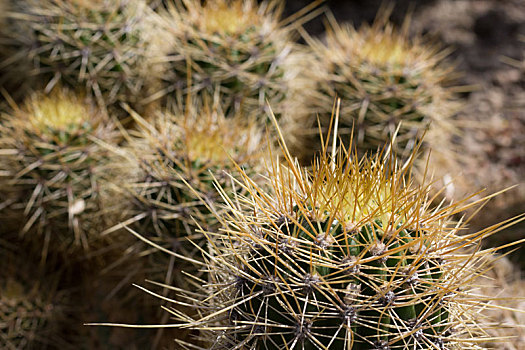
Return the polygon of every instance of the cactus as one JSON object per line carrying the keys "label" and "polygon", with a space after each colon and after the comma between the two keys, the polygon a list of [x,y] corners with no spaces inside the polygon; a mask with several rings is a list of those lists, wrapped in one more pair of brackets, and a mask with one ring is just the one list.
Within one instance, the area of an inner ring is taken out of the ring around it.
{"label": "cactus", "polygon": [[[171,35],[172,43],[167,45],[165,70],[162,77],[165,88],[158,94],[166,94],[177,90],[179,95],[196,94],[207,94],[213,96],[216,92],[221,95],[223,110],[227,116],[238,114],[263,116],[267,101],[271,101],[274,111],[279,116],[282,112],[284,99],[290,87],[290,82],[298,72],[294,68],[292,62],[295,56],[291,39],[292,24],[285,26],[279,21],[283,8],[283,2],[271,0],[258,4],[252,0],[228,0],[208,1],[203,5],[196,1],[185,0],[173,4],[163,16],[166,29]],[[300,23],[300,18],[294,25]]]}
{"label": "cactus", "polygon": [[402,167],[397,166],[394,155],[383,158],[378,153],[374,158],[358,160],[343,150],[335,151],[332,156],[322,155],[310,170],[300,167],[285,148],[286,164],[272,163],[267,186],[255,184],[245,172],[237,179],[249,193],[229,201],[228,210],[219,216],[222,226],[220,232],[207,232],[210,244],[202,253],[207,261],[210,283],[203,287],[204,296],[200,299],[191,293],[186,297],[200,307],[202,317],[196,319],[172,312],[184,327],[197,328],[204,332],[203,339],[211,340],[210,349],[440,349],[479,348],[476,344],[484,337],[473,315],[489,306],[484,297],[470,293],[470,286],[485,267],[482,260],[492,252],[475,249],[481,239],[493,233],[501,224],[474,234],[460,236],[463,225],[451,221],[451,216],[462,210],[461,203],[431,208],[430,185],[413,186],[410,172],[411,162]]}
{"label": "cactus", "polygon": [[38,93],[29,96],[23,106],[4,116],[4,121],[0,128],[0,144],[3,154],[0,160],[0,174],[5,175],[1,181],[0,188],[7,198],[11,199],[14,218],[23,236],[31,232],[28,238],[40,244],[44,241],[35,239],[33,234],[44,234],[48,243],[55,252],[62,252],[81,247],[87,251],[94,242],[100,242],[97,232],[105,223],[100,186],[101,170],[108,153],[93,138],[99,138],[109,143],[116,141],[118,136],[114,126],[96,109],[76,95],[66,90],[59,90],[48,96]]}
{"label": "cactus", "polygon": [[134,1],[119,0],[115,1],[99,0],[95,1],[77,0],[25,0],[17,3],[9,17],[11,22],[9,38],[10,45],[17,51],[1,64],[13,80],[18,80],[29,72],[30,78],[38,77],[46,80],[46,91],[50,91],[58,83],[76,88],[80,85],[84,87],[86,92],[95,96],[101,109],[118,102],[125,102],[133,104],[138,108],[141,97],[149,83],[146,66],[149,35],[152,31],[149,26],[148,17],[150,10],[142,0]]}
{"label": "cactus", "polygon": [[0,274],[0,347],[6,349],[42,349],[52,345],[59,346],[61,340],[59,322],[64,315],[64,311],[61,304],[65,299],[64,293],[57,293],[54,286],[55,280],[50,274],[45,280],[38,279],[36,271],[32,270],[31,257],[24,256],[23,261],[20,256],[0,245],[0,257],[2,261],[2,270]]}
{"label": "cactus", "polygon": [[[328,28],[325,42],[315,39],[306,37],[317,58],[317,68],[309,68],[307,72],[318,84],[314,93],[309,93],[306,101],[307,111],[304,116],[298,118],[297,128],[302,129],[309,123],[314,131],[309,134],[317,134],[317,119],[312,122],[312,116],[319,116],[322,127],[327,131],[332,113],[334,96],[338,96],[342,100],[340,116],[340,135],[349,134],[353,128],[355,132],[353,140],[360,154],[377,152],[383,145],[395,135],[394,146],[398,156],[409,155],[415,139],[428,129],[426,141],[431,149],[434,135],[453,134],[455,128],[452,119],[458,108],[458,104],[451,89],[444,86],[451,84],[452,68],[443,61],[448,52],[426,43],[420,36],[408,37],[408,20],[400,30],[388,22],[389,10],[383,10],[371,26],[363,25],[358,31],[349,25],[340,25],[333,20]],[[308,137],[302,142],[316,142]]]}
{"label": "cactus", "polygon": [[[193,256],[194,246],[184,243],[188,237],[196,239],[194,220],[204,227],[211,230],[217,225],[213,213],[216,208],[216,202],[220,200],[214,189],[214,179],[233,192],[235,187],[223,170],[236,171],[229,157],[234,159],[243,166],[254,167],[260,162],[262,134],[256,123],[238,118],[226,119],[221,111],[206,107],[188,106],[184,114],[159,113],[151,122],[147,122],[139,116],[135,114],[138,130],[128,138],[130,144],[123,150],[127,161],[123,161],[116,151],[118,161],[112,162],[119,165],[115,172],[116,179],[125,179],[114,186],[119,196],[123,194],[127,199],[122,201],[118,211],[123,213],[122,221],[140,234],[145,236],[167,249],[188,256]],[[163,257],[160,264],[162,270],[167,271],[167,263]]]}

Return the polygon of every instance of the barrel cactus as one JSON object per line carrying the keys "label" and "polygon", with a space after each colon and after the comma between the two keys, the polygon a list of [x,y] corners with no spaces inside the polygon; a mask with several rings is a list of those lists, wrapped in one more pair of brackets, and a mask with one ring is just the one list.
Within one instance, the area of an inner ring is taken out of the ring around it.
{"label": "barrel cactus", "polygon": [[11,23],[7,43],[16,51],[1,64],[13,81],[29,74],[29,79],[43,78],[46,85],[46,91],[50,91],[58,83],[76,88],[82,86],[97,99],[100,109],[118,102],[131,103],[138,107],[149,81],[145,68],[150,33],[153,33],[148,18],[150,10],[143,0],[133,1],[119,0],[115,1],[99,0],[95,1],[77,0],[24,0],[16,3],[8,17]]}
{"label": "barrel cactus", "polygon": [[212,96],[216,93],[221,95],[223,110],[227,116],[241,113],[245,114],[266,115],[263,111],[266,106],[267,100],[271,102],[275,113],[279,116],[284,106],[284,99],[290,84],[297,71],[291,63],[296,55],[292,52],[294,46],[291,36],[293,25],[282,25],[280,18],[283,8],[283,2],[271,0],[259,4],[252,0],[229,0],[207,1],[203,6],[199,1],[185,1],[175,3],[163,16],[166,30],[170,34],[171,44],[165,44],[165,68],[163,72],[164,89],[161,94],[177,91],[179,95],[196,94],[207,94]]}
{"label": "barrel cactus", "polygon": [[[216,226],[217,222],[213,214],[220,197],[215,191],[214,179],[230,191],[235,191],[235,185],[223,170],[236,171],[230,157],[247,168],[255,167],[260,163],[262,135],[256,123],[240,118],[226,119],[220,111],[204,107],[188,106],[185,112],[173,114],[167,112],[160,113],[149,122],[136,115],[137,130],[130,133],[128,145],[115,156],[120,160],[113,162],[117,167],[114,177],[120,181],[115,186],[115,198],[124,198],[116,208],[123,214],[121,221],[137,232],[167,249],[188,256],[193,256],[194,246],[186,243],[188,236],[201,244],[205,241],[196,239],[195,222],[210,230]],[[159,266],[165,272],[169,267],[163,257]]]}
{"label": "barrel cactus", "polygon": [[[388,21],[388,10],[379,15],[376,21],[370,26],[364,25],[358,30],[347,24],[337,24],[334,19],[328,28],[325,40],[307,38],[317,58],[317,65],[314,69],[310,67],[305,73],[318,83],[315,92],[307,91],[308,95],[304,117],[298,117],[297,129],[304,129],[305,125],[311,125],[313,130],[310,134],[317,135],[318,126],[316,117],[318,116],[324,131],[328,128],[336,95],[341,98],[340,127],[340,135],[347,135],[355,129],[353,140],[360,154],[376,152],[395,135],[394,146],[399,156],[410,154],[416,138],[428,129],[425,141],[432,148],[434,135],[452,134],[455,128],[452,117],[458,111],[458,104],[452,89],[445,87],[452,82],[452,68],[443,61],[448,52],[426,42],[419,36],[409,37],[407,24],[399,29]],[[315,139],[307,137],[303,142],[316,143]]]}
{"label": "barrel cactus", "polygon": [[[5,24],[5,14],[8,9],[8,5],[7,0],[1,0],[0,3],[0,28],[2,28]],[[0,33],[2,30],[3,29],[0,29]]]}
{"label": "barrel cactus", "polygon": [[[378,155],[374,158],[357,161],[355,155],[334,151],[334,156],[320,156],[310,171],[301,167],[287,155],[285,164],[273,164],[266,186],[255,184],[246,173],[237,180],[247,189],[248,194],[229,201],[229,210],[219,217],[223,227],[220,231],[206,233],[211,243],[202,253],[207,261],[210,282],[202,288],[204,296],[196,305],[201,307],[200,318],[191,318],[172,312],[182,322],[181,327],[199,328],[210,342],[210,349],[428,349],[475,349],[484,335],[475,318],[478,311],[489,306],[481,296],[471,293],[470,286],[485,267],[481,259],[491,253],[475,249],[480,240],[494,231],[497,226],[471,235],[458,235],[463,225],[449,221],[451,216],[462,209],[460,204],[431,208],[428,185],[412,186],[409,166],[398,167],[392,156],[387,163]],[[195,294],[188,294],[188,299],[195,302]]]}
{"label": "barrel cactus", "polygon": [[23,235],[30,233],[28,239],[43,245],[43,240],[34,239],[33,234],[44,234],[51,250],[62,252],[75,248],[89,249],[92,243],[99,241],[97,232],[104,224],[104,212],[100,187],[101,170],[108,153],[96,142],[95,137],[109,143],[114,142],[119,138],[115,128],[98,110],[75,94],[63,89],[46,96],[41,93],[36,93],[28,97],[24,105],[3,116],[3,122],[0,128],[0,144],[2,151],[0,162],[0,192],[10,200],[11,218],[17,225]]}

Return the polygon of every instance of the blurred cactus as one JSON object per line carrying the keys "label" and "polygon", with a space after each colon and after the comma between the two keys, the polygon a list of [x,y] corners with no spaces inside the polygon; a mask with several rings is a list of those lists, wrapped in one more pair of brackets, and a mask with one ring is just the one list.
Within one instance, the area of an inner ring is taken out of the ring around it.
{"label": "blurred cactus", "polygon": [[[434,134],[453,134],[454,128],[451,117],[456,112],[458,107],[451,89],[444,87],[451,79],[452,68],[443,62],[448,51],[441,51],[435,46],[424,43],[421,37],[408,37],[408,19],[402,28],[398,29],[388,22],[390,10],[383,10],[372,26],[363,25],[358,31],[349,25],[339,25],[332,17],[325,41],[306,37],[317,58],[317,67],[304,72],[317,82],[317,89],[304,100],[307,107],[305,115],[309,122],[305,122],[304,118],[298,118],[297,129],[304,129],[305,124],[312,126],[312,134],[317,135],[317,120],[311,120],[319,116],[322,127],[327,130],[332,113],[334,97],[338,96],[342,100],[340,116],[340,135],[347,135],[354,129],[354,141],[359,153],[375,152],[395,135],[394,146],[399,156],[410,154],[416,138],[429,128],[425,142],[432,144]],[[307,142],[314,142],[311,138]]]}
{"label": "blurred cactus", "polygon": [[226,116],[242,113],[246,115],[254,114],[266,117],[265,109],[267,100],[271,102],[274,112],[279,116],[284,106],[284,99],[290,87],[290,82],[298,72],[292,63],[294,57],[291,33],[295,26],[300,24],[302,18],[296,18],[296,22],[285,25],[280,20],[284,2],[271,0],[259,4],[252,0],[228,0],[208,1],[202,6],[199,1],[184,0],[171,3],[168,11],[162,15],[166,29],[171,34],[171,43],[163,47],[166,63],[162,78],[166,87],[155,96],[165,95],[175,90],[180,95],[207,93],[212,96],[216,93],[221,96],[223,109]]}
{"label": "blurred cactus", "polygon": [[486,336],[477,325],[475,314],[489,306],[490,299],[470,293],[472,283],[485,267],[482,259],[492,253],[475,249],[481,239],[493,233],[501,224],[471,235],[460,236],[461,223],[450,222],[450,217],[463,209],[460,204],[430,208],[429,185],[416,187],[411,184],[410,166],[397,167],[394,160],[386,162],[378,155],[371,159],[354,160],[356,156],[334,151],[334,156],[322,156],[310,171],[302,168],[288,156],[285,164],[273,163],[268,180],[269,190],[254,183],[246,173],[242,173],[239,182],[250,193],[229,201],[228,210],[219,217],[223,226],[219,232],[207,232],[211,245],[203,250],[211,280],[203,289],[204,296],[200,300],[193,294],[187,294],[187,298],[201,307],[201,317],[196,319],[173,312],[185,327],[193,327],[209,333],[210,349],[252,348],[257,349],[473,349],[479,348],[476,344]]}
{"label": "blurred cactus", "polygon": [[45,280],[39,279],[38,274],[33,268],[28,257],[19,255],[20,252],[12,252],[0,246],[0,256],[2,263],[2,269],[0,276],[0,347],[4,349],[40,349],[62,345],[59,324],[63,319],[64,311],[61,303],[65,297],[56,292],[53,279],[50,274]]}
{"label": "blurred cactus", "polygon": [[[0,161],[0,174],[5,175],[1,182],[0,191],[11,199],[14,219],[22,234],[31,233],[30,240],[34,241],[34,233],[44,234],[51,249],[57,252],[64,252],[75,247],[81,247],[88,250],[93,242],[98,240],[97,232],[104,226],[104,212],[100,187],[101,170],[108,152],[97,144],[93,138],[99,138],[110,143],[116,141],[118,136],[113,125],[91,105],[84,103],[80,97],[66,90],[60,90],[49,96],[34,94],[29,97],[23,106],[3,116],[4,121],[0,128],[0,145],[3,155]],[[45,241],[38,240],[39,244]]]}
{"label": "blurred cactus", "polygon": [[143,1],[111,0],[88,1],[84,0],[25,0],[16,2],[8,18],[11,22],[7,41],[13,52],[0,66],[6,69],[9,80],[19,80],[26,75],[30,79],[37,77],[45,79],[47,92],[59,83],[76,88],[80,86],[85,87],[87,93],[95,96],[100,108],[105,108],[117,102],[125,102],[133,104],[137,108],[148,82],[149,75],[146,70],[146,56],[150,39],[149,34],[154,32],[148,26],[148,15],[151,11]]}
{"label": "blurred cactus", "polygon": [[[169,250],[191,257],[195,255],[195,248],[190,244],[184,244],[187,238],[196,238],[194,220],[204,227],[211,230],[217,223],[213,214],[220,199],[214,188],[215,179],[230,192],[235,192],[235,185],[223,170],[236,171],[230,157],[242,166],[253,167],[260,162],[262,139],[262,134],[256,124],[240,118],[226,119],[221,111],[206,107],[187,106],[184,114],[159,113],[150,123],[135,114],[138,131],[131,131],[127,146],[122,153],[127,160],[120,160],[113,162],[118,166],[114,176],[121,182],[116,183],[115,190],[126,197],[117,208],[123,215],[122,221],[140,234]],[[164,258],[161,265],[163,271],[169,270]]]}

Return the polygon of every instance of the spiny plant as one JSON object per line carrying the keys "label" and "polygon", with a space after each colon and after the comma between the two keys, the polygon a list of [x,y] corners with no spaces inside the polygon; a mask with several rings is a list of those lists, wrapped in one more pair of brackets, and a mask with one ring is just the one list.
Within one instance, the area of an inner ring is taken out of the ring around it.
{"label": "spiny plant", "polygon": [[[89,1],[85,0],[24,0],[16,3],[8,17],[11,23],[9,33],[10,45],[17,51],[0,64],[14,80],[28,74],[30,79],[44,78],[47,92],[59,83],[76,88],[83,85],[86,92],[95,96],[100,108],[104,108],[117,102],[133,103],[136,109],[149,82],[146,67],[148,44],[154,32],[148,20],[151,11],[144,1],[110,0]],[[16,68],[22,66],[25,71]]]}
{"label": "spiny plant", "polygon": [[[451,83],[453,70],[444,60],[448,52],[426,42],[421,36],[409,37],[408,17],[401,29],[395,27],[388,20],[391,9],[384,8],[372,25],[364,25],[358,30],[347,24],[340,24],[330,15],[325,40],[314,39],[304,34],[317,59],[317,65],[314,69],[310,67],[306,73],[316,82],[317,88],[311,93],[307,93],[306,106],[307,111],[304,116],[297,118],[296,128],[303,129],[308,123],[313,126],[311,134],[317,135],[317,120],[312,121],[311,116],[318,116],[322,127],[326,132],[331,118],[334,95],[342,99],[340,118],[340,135],[348,134],[352,129],[356,131],[354,139],[359,154],[376,152],[395,135],[394,146],[398,155],[409,154],[416,138],[424,130],[430,129],[425,141],[431,146],[434,134],[452,134],[455,128],[452,118],[458,107],[452,89],[445,86]],[[307,136],[305,142],[316,142]]]}
{"label": "spiny plant", "polygon": [[165,69],[162,76],[165,88],[151,97],[156,98],[174,91],[181,95],[194,94],[206,94],[213,96],[216,92],[221,95],[223,110],[227,116],[242,113],[260,115],[269,100],[278,116],[284,107],[284,99],[290,87],[290,82],[298,72],[294,67],[295,58],[292,32],[296,26],[308,18],[307,13],[320,2],[316,1],[287,20],[280,21],[284,3],[280,1],[271,0],[258,3],[253,0],[229,0],[207,1],[202,5],[200,1],[183,0],[170,3],[167,12],[162,15],[164,25],[171,38],[171,43],[165,46]]}
{"label": "spiny plant", "polygon": [[0,347],[6,349],[41,349],[51,345],[60,345],[60,338],[59,321],[64,313],[60,303],[63,299],[60,293],[56,293],[53,280],[50,276],[45,280],[37,278],[35,271],[30,271],[31,268],[26,256],[24,262],[20,257],[16,257],[19,252],[15,253],[0,246],[0,257],[2,261],[2,269],[0,283]]}
{"label": "spiny plant", "polygon": [[[209,230],[214,228],[217,222],[213,214],[219,197],[214,189],[214,179],[230,192],[235,192],[235,186],[225,174],[223,170],[236,171],[231,159],[251,170],[256,168],[262,154],[262,135],[256,123],[242,118],[225,118],[221,110],[208,106],[187,105],[184,112],[174,114],[168,113],[159,113],[149,122],[134,114],[138,130],[129,132],[127,137],[128,145],[122,152],[117,149],[115,153],[119,159],[124,154],[125,161],[117,161],[116,178],[125,180],[116,184],[116,191],[123,193],[127,199],[121,201],[118,211],[123,213],[123,224],[129,225],[135,231],[167,249],[190,256],[195,248],[190,244],[185,244],[187,237],[196,239],[194,219]],[[161,267],[164,271],[169,270],[164,259]],[[123,225],[119,224],[110,231]]]}
{"label": "spiny plant", "polygon": [[486,268],[484,260],[492,251],[479,251],[478,246],[481,239],[495,233],[504,223],[473,234],[460,235],[464,224],[451,222],[450,217],[464,209],[465,202],[431,208],[430,185],[413,186],[411,178],[412,155],[405,164],[398,164],[392,154],[357,160],[356,155],[334,147],[332,155],[322,154],[310,170],[300,167],[284,148],[285,163],[271,162],[267,180],[270,190],[254,182],[248,174],[242,172],[237,180],[248,194],[232,199],[221,189],[227,208],[219,218],[223,228],[217,232],[206,232],[210,246],[202,250],[207,263],[210,280],[202,289],[203,296],[193,293],[185,293],[188,301],[200,307],[201,315],[196,318],[185,315],[174,307],[170,311],[181,322],[178,326],[199,329],[210,343],[209,349],[478,349],[478,343],[489,337],[478,324],[475,316],[481,310],[490,306],[490,299],[472,293],[471,285]]}
{"label": "spiny plant", "polygon": [[[114,126],[99,110],[68,90],[61,89],[48,96],[38,92],[28,97],[21,107],[14,106],[13,112],[3,115],[3,122],[0,126],[0,147],[2,151],[0,162],[0,174],[5,175],[1,178],[0,189],[4,196],[11,199],[12,218],[18,226],[22,235],[26,235],[29,240],[57,252],[64,252],[76,248],[90,249],[90,245],[100,240],[97,233],[104,224],[105,220],[100,183],[103,165],[108,153],[93,139],[98,138],[110,143],[119,139]],[[44,234],[45,240],[37,239],[35,234]]]}

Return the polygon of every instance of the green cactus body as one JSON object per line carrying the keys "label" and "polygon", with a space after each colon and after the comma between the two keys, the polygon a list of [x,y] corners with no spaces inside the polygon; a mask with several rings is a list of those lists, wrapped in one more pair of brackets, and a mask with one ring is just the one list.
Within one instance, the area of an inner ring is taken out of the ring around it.
{"label": "green cactus body", "polygon": [[[50,0],[42,1],[26,0],[15,6],[12,16],[12,28],[9,43],[18,51],[3,63],[15,79],[20,79],[23,73],[43,78],[46,82],[46,90],[50,91],[58,82],[76,89],[79,85],[84,87],[86,92],[96,98],[100,108],[104,109],[118,102],[130,103],[136,108],[141,108],[140,102],[151,80],[145,72],[147,64],[148,36],[153,29],[149,28],[147,19],[150,10],[143,1],[118,1]],[[24,61],[29,69],[25,72],[19,72],[13,64],[19,65]]]}
{"label": "green cactus body", "polygon": [[[235,336],[235,344],[246,342],[261,349],[283,349],[295,343],[302,349],[317,349],[322,346],[338,349],[369,349],[404,348],[407,344],[421,348],[424,343],[421,339],[423,332],[436,343],[444,328],[445,320],[428,311],[430,300],[425,303],[419,299],[431,286],[416,287],[421,282],[418,274],[408,275],[404,273],[406,266],[414,266],[408,260],[420,259],[424,261],[429,258],[422,254],[411,254],[399,241],[401,236],[406,241],[413,239],[409,230],[400,228],[391,242],[382,237],[382,227],[378,224],[368,224],[348,235],[341,223],[329,218],[319,221],[304,217],[299,211],[291,214],[298,222],[282,223],[276,235],[271,227],[262,227],[262,232],[273,232],[262,236],[257,248],[250,249],[249,253],[239,261],[239,265],[246,264],[237,286],[237,297],[261,294],[235,308],[234,325],[252,329]],[[433,280],[431,276],[421,276],[422,281],[429,279],[435,283],[444,282],[439,279]],[[284,243],[291,239],[296,243],[292,245]],[[397,333],[403,328],[405,335]]]}

